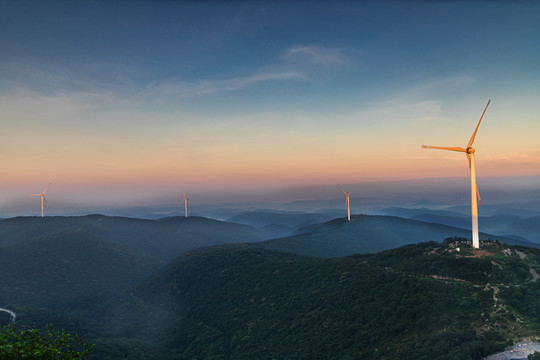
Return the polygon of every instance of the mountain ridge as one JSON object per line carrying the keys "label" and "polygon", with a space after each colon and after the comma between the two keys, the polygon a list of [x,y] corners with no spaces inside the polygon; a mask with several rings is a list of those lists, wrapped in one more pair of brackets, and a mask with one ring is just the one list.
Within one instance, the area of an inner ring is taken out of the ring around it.
{"label": "mountain ridge", "polygon": [[[284,250],[306,255],[328,257],[337,257],[350,255],[356,253],[373,253],[402,246],[408,244],[429,241],[439,241],[448,237],[470,237],[470,230],[462,229],[445,225],[392,216],[378,215],[351,215],[351,222],[344,218],[338,218],[325,223],[313,225],[299,230],[297,234],[287,237],[269,240],[253,244],[254,247],[260,247]],[[480,239],[485,240],[491,239],[511,243],[522,243],[518,240],[480,233]]]}
{"label": "mountain ridge", "polygon": [[149,253],[163,260],[168,261],[183,252],[203,246],[216,245],[226,243],[260,241],[262,237],[258,230],[246,225],[230,223],[217,220],[199,217],[168,217],[157,220],[140,219],[96,214],[71,217],[60,216],[46,217],[16,217],[0,221],[0,246],[23,241],[27,241],[44,235],[51,236],[66,229],[75,229],[88,234],[102,237],[109,241],[130,246]]}

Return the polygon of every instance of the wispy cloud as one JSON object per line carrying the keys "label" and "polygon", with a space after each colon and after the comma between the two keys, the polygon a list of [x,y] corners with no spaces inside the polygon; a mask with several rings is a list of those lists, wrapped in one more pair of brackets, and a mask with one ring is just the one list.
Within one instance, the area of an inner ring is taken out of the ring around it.
{"label": "wispy cloud", "polygon": [[318,65],[345,64],[350,63],[350,60],[343,50],[332,48],[313,46],[296,46],[289,49],[283,56],[284,60],[291,62],[306,62]]}
{"label": "wispy cloud", "polygon": [[0,61],[0,69],[4,69],[6,74],[12,74],[7,77],[3,77],[3,86],[0,86],[0,92],[9,93],[30,88],[34,91],[50,95],[68,92],[91,93],[102,93],[115,94],[119,101],[134,97],[139,99],[152,101],[157,98],[187,98],[229,92],[238,92],[262,84],[292,81],[303,81],[312,79],[314,71],[313,65],[320,71],[320,66],[328,67],[334,65],[351,63],[349,57],[340,49],[315,46],[295,46],[286,50],[284,54],[275,62],[264,64],[243,72],[236,76],[224,73],[215,77],[202,77],[197,80],[182,78],[159,80],[144,83],[142,79],[148,75],[144,70],[135,68],[125,68],[117,69],[115,64],[93,64],[91,68],[87,67],[78,72],[71,71],[49,64],[12,64]]}
{"label": "wispy cloud", "polygon": [[162,95],[173,95],[186,97],[238,91],[263,83],[296,80],[310,80],[310,71],[304,66],[307,64],[325,66],[351,63],[349,58],[341,49],[312,46],[295,46],[287,50],[283,56],[281,63],[270,64],[269,66],[249,75],[218,79],[201,79],[197,81],[171,81],[154,83],[146,86],[142,94],[143,96]]}
{"label": "wispy cloud", "polygon": [[271,71],[269,72],[263,72],[248,76],[238,77],[222,80],[205,80],[201,81],[194,86],[198,94],[209,94],[224,91],[233,91],[240,90],[258,83],[267,82],[306,79],[305,75],[296,71]]}
{"label": "wispy cloud", "polygon": [[230,92],[239,91],[261,83],[296,80],[303,80],[307,79],[306,75],[298,71],[289,70],[283,71],[262,71],[251,75],[245,76],[233,77],[225,79],[203,79],[196,81],[176,81],[158,82],[150,84],[144,88],[140,95],[143,97],[150,97],[164,95],[186,97],[202,95],[206,95],[224,92]]}

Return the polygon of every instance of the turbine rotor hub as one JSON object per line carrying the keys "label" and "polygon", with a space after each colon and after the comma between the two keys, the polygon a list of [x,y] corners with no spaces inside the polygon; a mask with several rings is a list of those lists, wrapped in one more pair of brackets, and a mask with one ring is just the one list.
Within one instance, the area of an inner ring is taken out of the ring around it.
{"label": "turbine rotor hub", "polygon": [[475,149],[471,147],[468,147],[466,150],[467,154],[473,154],[475,151]]}

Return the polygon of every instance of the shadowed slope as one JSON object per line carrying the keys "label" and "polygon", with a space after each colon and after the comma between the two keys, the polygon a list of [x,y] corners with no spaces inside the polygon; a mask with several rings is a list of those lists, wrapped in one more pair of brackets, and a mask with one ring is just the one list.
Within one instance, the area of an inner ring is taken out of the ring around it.
{"label": "shadowed slope", "polygon": [[[343,218],[333,220],[323,224],[319,224],[301,229],[298,234],[293,236],[265,241],[254,245],[274,249],[284,250],[301,254],[325,257],[336,257],[359,253],[373,253],[402,246],[408,244],[429,241],[435,241],[449,237],[470,237],[470,230],[457,228],[444,225],[390,216],[353,215],[350,222]],[[502,238],[481,234],[481,239],[485,240],[489,238],[503,240]]]}
{"label": "shadowed slope", "polygon": [[0,279],[0,304],[8,303],[17,305],[70,310],[88,310],[134,284],[142,278],[162,266],[164,262],[142,251],[119,244],[109,242],[98,236],[74,229],[68,229],[27,241],[23,241],[0,248],[0,261],[2,272]]}

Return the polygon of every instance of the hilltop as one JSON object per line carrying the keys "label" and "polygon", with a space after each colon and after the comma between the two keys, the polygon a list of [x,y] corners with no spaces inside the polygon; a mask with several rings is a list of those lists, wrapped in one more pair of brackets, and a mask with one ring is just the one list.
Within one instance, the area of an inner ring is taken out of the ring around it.
{"label": "hilltop", "polygon": [[[353,215],[350,222],[345,218],[335,219],[331,221],[302,228],[298,230],[296,235],[277,239],[268,240],[253,245],[259,247],[288,251],[300,254],[324,257],[337,257],[361,253],[373,253],[402,246],[407,244],[430,241],[437,241],[449,237],[470,237],[470,230],[463,229],[439,224],[391,216]],[[510,243],[515,241],[482,233],[479,235],[482,240],[495,239]]]}
{"label": "hilltop", "polygon": [[231,223],[200,217],[169,217],[156,220],[149,220],[121,217],[111,217],[97,214],[93,215],[65,217],[61,216],[47,217],[17,217],[0,221],[0,247],[15,243],[25,242],[40,238],[54,239],[60,237],[65,238],[70,231],[87,236],[96,236],[113,243],[125,245],[145,252],[164,261],[170,260],[182,253],[200,247],[228,243],[262,241],[262,235],[255,229],[246,225]]}
{"label": "hilltop", "polygon": [[199,249],[183,255],[140,283],[132,290],[112,300],[105,309],[101,320],[106,326],[108,344],[97,343],[100,359],[115,359],[111,345],[114,339],[123,339],[123,347],[131,346],[142,351],[153,348],[154,359],[224,359],[270,359],[277,358],[300,359],[476,359],[499,350],[513,340],[540,334],[540,326],[537,320],[540,313],[540,249],[492,243],[474,251],[462,243],[449,240],[442,243],[431,242],[409,245],[371,255],[357,255],[340,258],[325,259],[241,246],[223,246]]}

